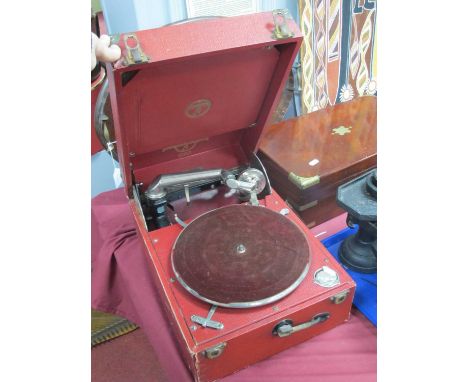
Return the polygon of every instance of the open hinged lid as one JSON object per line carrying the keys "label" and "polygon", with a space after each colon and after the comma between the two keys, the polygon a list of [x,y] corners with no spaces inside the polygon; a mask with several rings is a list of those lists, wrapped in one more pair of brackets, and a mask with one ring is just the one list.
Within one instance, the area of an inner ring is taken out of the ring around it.
{"label": "open hinged lid", "polygon": [[156,175],[202,168],[232,168],[247,163],[252,152],[256,151],[263,130],[281,95],[282,89],[300,45],[302,38],[299,30],[292,19],[283,17],[274,11],[228,18],[210,19],[131,33],[120,36],[119,44],[122,49],[122,59],[112,66],[108,65],[111,99],[119,159],[128,196],[133,182],[143,183],[144,190]]}

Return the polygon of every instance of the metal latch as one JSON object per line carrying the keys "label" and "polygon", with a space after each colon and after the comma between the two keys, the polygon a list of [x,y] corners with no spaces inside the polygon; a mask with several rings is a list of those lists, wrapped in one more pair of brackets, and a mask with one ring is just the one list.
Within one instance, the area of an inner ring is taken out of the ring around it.
{"label": "metal latch", "polygon": [[345,301],[349,293],[349,290],[344,290],[346,291],[341,292],[330,298],[333,303],[336,304],[340,304]]}
{"label": "metal latch", "polygon": [[204,356],[209,359],[213,359],[216,358],[222,354],[227,344],[224,342],[223,342],[205,350],[203,353]]}
{"label": "metal latch", "polygon": [[191,317],[191,321],[200,325],[205,328],[207,327],[219,330],[222,330],[224,327],[223,323],[216,321],[212,320],[212,316],[213,316],[217,307],[216,305],[212,305],[206,318],[196,315],[192,315]]}
{"label": "metal latch", "polygon": [[272,11],[274,24],[273,38],[277,39],[281,39],[293,37],[294,33],[290,30],[286,20],[290,17],[288,9],[278,9]]}
{"label": "metal latch", "polygon": [[293,326],[293,320],[284,320],[277,324],[273,329],[272,333],[274,336],[285,337],[290,335],[296,332],[309,328],[319,323],[327,320],[331,315],[327,312],[323,312],[314,316],[311,320],[301,324]]}
{"label": "metal latch", "polygon": [[149,59],[146,55],[142,50],[139,43],[137,36],[134,34],[125,34],[123,40],[124,40],[124,44],[126,48],[126,53],[125,62],[127,66],[136,64],[145,63],[149,61]]}

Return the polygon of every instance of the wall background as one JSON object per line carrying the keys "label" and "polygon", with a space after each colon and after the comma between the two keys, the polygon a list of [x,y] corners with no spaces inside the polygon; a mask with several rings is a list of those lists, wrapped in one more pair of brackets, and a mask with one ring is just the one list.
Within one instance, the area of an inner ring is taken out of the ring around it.
{"label": "wall background", "polygon": [[[107,25],[111,34],[131,32],[137,30],[155,28],[173,22],[187,18],[186,0],[101,0],[101,4]],[[288,8],[292,15],[298,22],[298,2],[295,0],[257,0],[257,4],[259,11],[266,11],[281,8]]]}
{"label": "wall background", "polygon": [[376,44],[375,39],[376,17],[377,11],[376,0],[299,0],[299,15],[300,25],[304,38],[301,48],[301,64],[302,106],[303,112],[308,113],[337,103],[346,102],[360,96],[377,94]]}

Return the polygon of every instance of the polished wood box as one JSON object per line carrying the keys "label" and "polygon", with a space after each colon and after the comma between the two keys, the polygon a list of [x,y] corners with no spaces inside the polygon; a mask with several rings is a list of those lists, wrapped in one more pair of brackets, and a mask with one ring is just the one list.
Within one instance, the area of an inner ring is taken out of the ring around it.
{"label": "polished wood box", "polygon": [[267,127],[260,145],[259,156],[266,168],[272,187],[292,206],[309,228],[328,220],[344,212],[336,205],[335,197],[338,186],[377,166],[376,123],[376,114],[377,98],[373,96],[364,96],[349,102],[339,104]]}

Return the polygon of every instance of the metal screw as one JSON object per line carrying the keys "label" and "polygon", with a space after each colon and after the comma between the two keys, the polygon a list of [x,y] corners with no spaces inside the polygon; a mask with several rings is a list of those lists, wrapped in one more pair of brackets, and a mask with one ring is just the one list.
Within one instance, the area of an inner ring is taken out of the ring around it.
{"label": "metal screw", "polygon": [[170,278],[170,282],[173,282],[171,283],[175,282],[175,279],[174,278]]}
{"label": "metal screw", "polygon": [[135,152],[129,152],[129,156],[131,157],[135,157]]}
{"label": "metal screw", "polygon": [[275,311],[278,311],[279,309],[279,308],[276,304],[275,307],[274,305],[272,309]]}
{"label": "metal screw", "polygon": [[156,243],[158,242],[158,239],[154,239],[153,242]]}
{"label": "metal screw", "polygon": [[190,325],[190,329],[193,331],[197,330],[197,326],[196,325],[192,325],[191,327]]}
{"label": "metal screw", "polygon": [[236,249],[238,254],[244,254],[246,252],[246,248],[243,244],[239,244]]}

